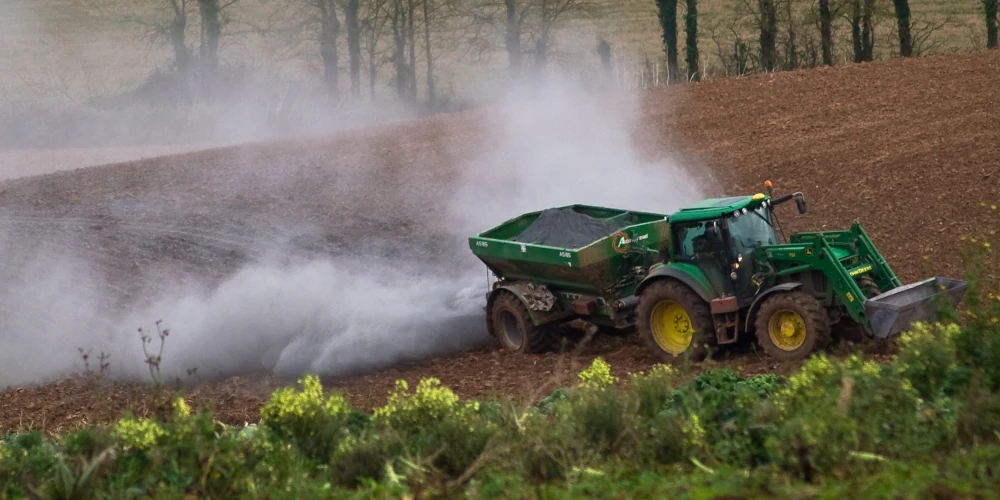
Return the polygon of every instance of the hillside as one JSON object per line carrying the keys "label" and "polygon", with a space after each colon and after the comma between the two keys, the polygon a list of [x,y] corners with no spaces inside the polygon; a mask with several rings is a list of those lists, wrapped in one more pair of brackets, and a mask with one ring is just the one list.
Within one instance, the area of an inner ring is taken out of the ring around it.
{"label": "hillside", "polygon": [[[87,262],[88,292],[110,313],[155,303],[150,294],[185,285],[204,287],[224,282],[243,266],[279,255],[278,261],[332,256],[344,263],[369,262],[383,278],[382,268],[417,268],[410,283],[346,280],[354,287],[333,291],[330,301],[363,307],[373,303],[393,328],[413,325],[397,308],[434,312],[435,277],[447,276],[470,260],[460,235],[481,223],[517,215],[522,205],[500,214],[507,173],[537,174],[542,187],[517,183],[521,204],[533,193],[563,189],[532,164],[497,173],[498,166],[519,163],[507,145],[536,143],[499,134],[489,109],[350,132],[331,138],[226,148],[5,181],[0,188],[0,219],[6,234],[4,282],[32,286],[23,266],[35,265],[52,271],[67,255]],[[779,192],[804,191],[811,211],[803,217],[788,209],[781,220],[786,231],[844,227],[859,218],[904,282],[929,274],[961,275],[955,248],[959,237],[998,226],[1000,195],[1000,124],[995,115],[1000,99],[1000,51],[955,56],[941,56],[715,81],[648,92],[641,96],[639,121],[630,127],[638,158],[607,153],[606,174],[627,179],[651,165],[680,163],[703,187],[700,193],[664,184],[662,201],[654,198],[661,186],[634,181],[642,204],[669,210],[686,197],[755,191],[769,178]],[[388,335],[356,340],[367,352],[333,356],[356,368],[326,384],[345,389],[354,403],[365,408],[382,401],[394,380],[435,376],[463,397],[500,393],[529,399],[552,389],[542,383],[571,371],[561,361],[581,367],[600,354],[618,371],[642,368],[652,362],[632,338],[607,339],[586,348],[577,359],[554,354],[526,357],[499,352],[491,345],[476,347],[482,334],[469,334],[471,340],[434,333],[442,345],[428,346],[411,337],[395,344]],[[142,409],[142,389],[125,384],[113,388],[118,407],[108,411],[78,380],[0,393],[0,432],[42,420],[51,431],[106,417],[131,404]],[[203,384],[194,391],[194,405],[215,402],[222,421],[252,421],[271,387],[292,379],[249,373],[240,377]],[[257,347],[236,342],[218,352],[190,337],[181,352],[210,350],[226,377],[251,365],[228,360]],[[456,193],[478,199],[491,213],[465,217],[454,212]],[[749,352],[731,363],[749,373],[779,369]],[[558,150],[520,150],[540,163],[551,155],[573,155],[563,144]],[[435,353],[436,359],[380,370],[393,362]],[[64,335],[74,323],[51,314],[46,319]],[[76,342],[59,347],[69,354],[48,356],[77,363]],[[474,168],[488,180],[469,191],[467,171]],[[400,351],[370,362],[356,360],[380,349]],[[612,163],[624,157],[646,167],[628,170]],[[530,123],[541,117],[528,114],[518,124],[531,137]],[[569,194],[601,191],[579,181]],[[611,101],[593,116],[608,116],[612,136]],[[351,299],[374,290],[397,296]],[[126,350],[139,358],[138,341],[130,336]],[[419,293],[427,296],[415,305],[399,302]],[[253,333],[256,324],[239,323],[235,329]],[[24,314],[5,304],[4,315]],[[685,182],[679,170],[665,177]],[[199,373],[212,373],[213,366],[198,365]],[[213,332],[236,339],[240,332]],[[36,338],[61,338],[51,331]],[[117,352],[110,361],[127,364]],[[131,323],[112,327],[135,331]],[[164,357],[169,363],[172,337]]]}

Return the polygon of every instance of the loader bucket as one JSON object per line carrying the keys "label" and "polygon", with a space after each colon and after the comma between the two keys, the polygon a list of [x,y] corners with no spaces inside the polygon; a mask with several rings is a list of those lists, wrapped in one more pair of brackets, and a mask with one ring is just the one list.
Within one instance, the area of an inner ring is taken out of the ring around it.
{"label": "loader bucket", "polygon": [[923,321],[929,322],[937,319],[938,307],[956,307],[964,296],[967,286],[965,281],[942,277],[934,277],[896,288],[869,299],[865,305],[865,312],[875,337],[883,339],[906,330],[912,323]]}

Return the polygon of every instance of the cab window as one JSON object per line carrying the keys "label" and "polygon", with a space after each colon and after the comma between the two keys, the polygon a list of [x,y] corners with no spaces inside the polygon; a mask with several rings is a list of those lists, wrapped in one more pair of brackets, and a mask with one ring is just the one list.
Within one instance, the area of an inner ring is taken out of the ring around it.
{"label": "cab window", "polygon": [[696,256],[695,239],[705,234],[706,222],[699,222],[675,226],[675,236],[676,246],[675,251],[677,260],[693,261],[696,260]]}

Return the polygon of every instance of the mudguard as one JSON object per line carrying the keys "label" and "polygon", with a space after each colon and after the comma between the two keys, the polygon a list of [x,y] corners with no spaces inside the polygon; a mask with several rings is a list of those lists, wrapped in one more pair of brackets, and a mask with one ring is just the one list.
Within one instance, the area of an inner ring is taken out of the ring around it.
{"label": "mudguard", "polygon": [[490,318],[493,304],[497,296],[503,291],[511,292],[524,304],[534,325],[537,326],[573,316],[575,312],[564,310],[555,302],[554,297],[544,285],[537,286],[529,282],[516,281],[514,282],[497,282],[487,298],[486,310],[488,331],[491,336],[495,336]]}
{"label": "mudguard", "polygon": [[634,294],[638,297],[648,285],[657,280],[667,278],[677,279],[689,287],[704,300],[708,302],[714,300],[717,296],[709,280],[702,270],[693,264],[672,262],[668,264],[658,264],[652,267],[651,271],[636,288]]}
{"label": "mudguard", "polygon": [[753,323],[758,309],[763,300],[769,296],[775,293],[794,290],[801,287],[803,284],[796,282],[791,282],[787,283],[783,283],[770,288],[762,293],[756,298],[747,311],[745,323],[745,331],[751,331]]}

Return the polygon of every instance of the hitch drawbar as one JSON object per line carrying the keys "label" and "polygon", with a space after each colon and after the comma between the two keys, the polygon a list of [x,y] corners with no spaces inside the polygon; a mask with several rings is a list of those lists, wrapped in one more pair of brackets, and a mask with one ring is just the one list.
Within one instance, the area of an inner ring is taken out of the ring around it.
{"label": "hitch drawbar", "polygon": [[968,286],[965,281],[942,277],[935,277],[892,289],[866,301],[865,310],[873,335],[878,338],[884,339],[902,332],[915,322],[931,322],[937,319],[940,308],[955,308],[962,299]]}

